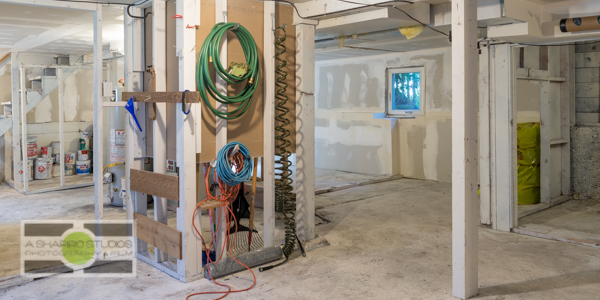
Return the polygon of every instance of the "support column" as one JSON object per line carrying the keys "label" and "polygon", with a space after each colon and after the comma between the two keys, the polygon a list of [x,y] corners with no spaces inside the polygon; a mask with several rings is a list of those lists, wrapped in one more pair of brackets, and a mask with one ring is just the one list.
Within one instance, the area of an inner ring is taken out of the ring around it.
{"label": "support column", "polygon": [[[143,84],[142,75],[144,70],[141,64],[143,62],[142,39],[142,21],[129,17],[125,8],[124,12],[125,34],[125,91],[139,92],[143,91]],[[139,192],[132,192],[130,188],[130,169],[143,170],[143,159],[139,143],[140,138],[146,140],[142,135],[146,132],[140,132],[132,118],[127,112],[127,117],[126,136],[127,140],[126,165],[127,190],[126,209],[127,220],[133,220],[133,212],[136,211],[142,214],[146,215],[147,199],[147,195]],[[145,119],[143,115],[145,111],[145,105],[135,104],[136,112],[140,124],[144,129]],[[147,252],[147,243],[137,238],[137,252]],[[135,7],[131,9],[133,15],[141,15],[143,11]]]}
{"label": "support column", "polygon": [[265,87],[264,118],[264,145],[262,162],[263,180],[264,231],[263,236],[265,247],[275,246],[275,171],[274,167],[275,163],[275,122],[274,118],[275,112],[275,48],[274,44],[275,40],[274,35],[275,2],[264,2],[264,49],[265,79],[264,83]]}
{"label": "support column", "polygon": [[[19,79],[20,66],[19,53],[11,53],[11,72],[12,94],[12,116],[13,120],[12,135],[13,179],[14,187],[19,187],[21,184],[21,177],[18,163],[25,161],[21,159],[20,148],[20,119],[19,90],[20,92]],[[11,162],[6,161],[7,165]]]}
{"label": "support column", "polygon": [[[154,0],[152,13],[153,21],[152,36],[152,63],[155,73],[155,92],[166,92],[166,0]],[[153,122],[153,167],[154,173],[166,174],[166,161],[167,157],[166,150],[166,103],[155,103],[155,119]],[[154,195],[154,219],[159,222],[167,224],[167,200]],[[155,247],[155,258],[156,262],[162,262],[168,260],[168,255],[164,252]]]}
{"label": "support column", "polygon": [[[223,246],[226,242],[226,238],[229,230],[226,226],[226,220],[228,213],[228,211],[225,207],[215,209],[216,214],[215,218],[218,223],[218,230],[216,233],[216,241],[215,250],[217,259],[221,256],[224,248]],[[217,117],[216,118],[216,154],[228,143],[227,130],[227,120]],[[228,0],[215,0],[215,19],[217,23],[222,22],[227,23],[228,4]],[[226,34],[222,40],[221,48],[219,54],[221,63],[224,67],[228,65],[228,42]],[[227,95],[227,82],[219,76],[215,76],[217,89],[224,95]],[[227,105],[216,101],[216,109],[222,112],[227,112]]]}
{"label": "support column", "polygon": [[[64,85],[63,68],[56,68],[57,75],[58,87],[58,94],[59,128],[59,153],[60,183],[61,187],[65,187],[65,164],[64,141]],[[103,199],[100,194],[99,199]]]}
{"label": "support column", "polygon": [[314,94],[315,88],[315,29],[317,21],[301,19],[295,16],[294,25],[296,29],[296,132],[296,214],[297,234],[301,241],[314,240],[315,196],[315,98]]}
{"label": "support column", "polygon": [[489,47],[481,47],[481,53],[479,56],[479,141],[479,154],[480,200],[480,223],[488,225],[491,224],[491,195],[490,177],[491,173],[490,154],[490,70],[489,66],[490,62],[490,52]]}
{"label": "support column", "polygon": [[[102,87],[103,77],[102,24],[102,5],[98,5],[97,9],[94,13],[94,51],[93,55],[94,63],[94,111],[93,134],[93,162],[96,167],[94,172],[95,190],[95,215],[96,221],[103,220],[103,203],[104,199],[103,194],[103,174],[100,170],[104,168],[103,161],[103,149],[100,142],[103,137],[103,106]],[[64,180],[61,175],[61,185]],[[64,113],[61,109],[60,114]],[[61,150],[63,146],[61,142]],[[62,122],[59,123],[62,127]]]}
{"label": "support column", "polygon": [[490,80],[490,134],[491,138],[490,149],[491,174],[490,178],[491,196],[491,223],[493,229],[509,232],[516,224],[517,218],[517,183],[516,116],[516,100],[514,96],[514,62],[511,45],[495,45],[491,47]]}
{"label": "support column", "polygon": [[[182,232],[182,260],[177,260],[177,272],[182,281],[189,282],[202,277],[202,243],[200,237],[195,231],[192,225],[193,213],[197,201],[196,192],[196,139],[195,135],[196,121],[196,115],[193,109],[187,115],[183,113],[183,105],[179,102],[176,106],[176,146],[177,152],[176,159],[179,170],[179,188],[180,202],[177,211],[177,229]],[[195,29],[185,27],[189,24],[199,24],[199,16],[198,11],[200,3],[198,0],[177,0],[176,5],[176,13],[182,16],[177,22],[177,52],[179,60],[179,90],[196,91],[195,76],[196,60]],[[196,214],[195,225],[201,231],[201,225],[200,214]]]}
{"label": "support column", "polygon": [[477,294],[478,290],[478,223],[479,209],[478,205],[477,156],[478,80],[477,23],[477,0],[452,0],[452,7],[452,134],[452,230],[453,296],[466,299]]}

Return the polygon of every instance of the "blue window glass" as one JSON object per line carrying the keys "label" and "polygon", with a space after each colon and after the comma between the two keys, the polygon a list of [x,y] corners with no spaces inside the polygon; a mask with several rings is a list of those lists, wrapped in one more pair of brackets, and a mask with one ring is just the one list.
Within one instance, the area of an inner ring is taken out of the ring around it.
{"label": "blue window glass", "polygon": [[421,94],[420,83],[420,72],[413,72],[411,73],[397,73],[392,75],[393,84],[392,99],[392,110],[420,110],[420,98]]}

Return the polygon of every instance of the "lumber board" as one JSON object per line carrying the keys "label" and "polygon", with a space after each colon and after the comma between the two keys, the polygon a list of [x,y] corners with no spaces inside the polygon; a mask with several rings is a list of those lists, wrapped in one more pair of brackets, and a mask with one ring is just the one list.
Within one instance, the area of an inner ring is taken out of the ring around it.
{"label": "lumber board", "polygon": [[198,207],[202,210],[207,210],[217,208],[221,206],[223,202],[215,200],[209,200],[203,203]]}
{"label": "lumber board", "polygon": [[[123,99],[129,100],[132,96],[135,102],[154,103],[181,103],[182,99],[183,92],[123,92]],[[185,103],[199,103],[199,92],[194,91],[190,91],[186,93]]]}
{"label": "lumber board", "polygon": [[150,244],[163,251],[169,255],[178,259],[182,260],[182,232],[167,225],[153,220],[141,214],[134,213],[134,218],[136,222],[136,237]]}
{"label": "lumber board", "polygon": [[175,201],[179,201],[179,177],[175,176],[134,169],[130,169],[130,178],[131,176],[130,190],[156,196]]}

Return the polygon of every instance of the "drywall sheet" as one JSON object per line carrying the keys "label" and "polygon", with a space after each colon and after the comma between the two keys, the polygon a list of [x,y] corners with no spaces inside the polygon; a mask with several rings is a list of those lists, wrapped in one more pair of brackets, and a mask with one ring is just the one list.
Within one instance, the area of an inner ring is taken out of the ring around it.
{"label": "drywall sheet", "polygon": [[[263,156],[263,130],[264,86],[265,74],[263,53],[264,43],[263,23],[264,3],[260,1],[242,0],[228,0],[228,21],[238,23],[244,26],[253,36],[257,45],[260,58],[261,77],[250,108],[241,118],[228,121],[228,141],[238,141],[247,146],[253,156]],[[289,118],[291,123],[289,129],[291,130],[293,150],[295,151],[295,51],[295,29],[292,25],[293,19],[293,12],[291,7],[280,7],[277,11],[279,15],[276,22],[281,24],[288,23],[288,39],[285,44],[289,48],[284,58],[288,60],[288,64],[285,69],[288,73],[287,81],[289,85],[286,95],[290,97],[287,108],[290,108]],[[215,127],[215,115],[203,106],[202,113],[202,152],[199,156],[199,161],[210,161],[216,156]],[[215,23],[215,5],[214,0],[202,1],[201,14],[201,25],[196,34],[197,53],[199,52],[204,41]],[[228,62],[245,62],[245,58],[239,42],[233,33],[228,33]],[[230,94],[239,92],[231,85],[228,90]],[[216,100],[211,99],[212,104],[216,106]]]}

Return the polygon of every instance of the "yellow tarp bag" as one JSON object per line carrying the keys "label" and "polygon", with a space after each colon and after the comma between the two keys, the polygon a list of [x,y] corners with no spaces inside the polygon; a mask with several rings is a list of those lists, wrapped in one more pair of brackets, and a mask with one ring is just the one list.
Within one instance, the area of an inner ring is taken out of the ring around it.
{"label": "yellow tarp bag", "polygon": [[540,202],[540,168],[539,164],[540,158],[540,123],[519,123],[517,129],[517,144],[518,166],[518,205],[529,204],[536,204]]}

